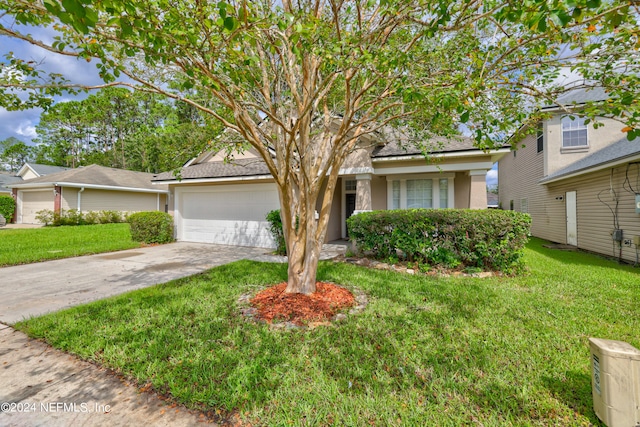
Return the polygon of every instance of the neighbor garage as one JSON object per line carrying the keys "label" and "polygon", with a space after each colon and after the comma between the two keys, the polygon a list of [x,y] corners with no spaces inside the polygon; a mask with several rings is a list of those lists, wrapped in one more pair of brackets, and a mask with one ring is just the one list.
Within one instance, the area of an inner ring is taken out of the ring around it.
{"label": "neighbor garage", "polygon": [[269,224],[265,219],[268,212],[275,209],[279,209],[279,199],[275,184],[271,183],[253,184],[215,185],[184,187],[179,187],[175,189],[177,239],[184,241],[259,247],[276,247],[269,229]]}
{"label": "neighbor garage", "polygon": [[34,224],[39,222],[36,218],[37,212],[44,210],[53,210],[54,206],[54,193],[52,188],[45,191],[34,191],[24,190],[18,191],[18,214],[17,223]]}

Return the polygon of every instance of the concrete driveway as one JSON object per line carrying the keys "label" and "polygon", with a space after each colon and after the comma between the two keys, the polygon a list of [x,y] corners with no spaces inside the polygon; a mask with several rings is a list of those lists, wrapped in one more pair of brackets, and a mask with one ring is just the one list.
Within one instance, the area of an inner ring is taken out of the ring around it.
{"label": "concrete driveway", "polygon": [[210,268],[242,259],[250,259],[268,261],[283,261],[285,258],[268,255],[268,249],[179,242],[170,244],[88,256],[77,257],[18,266],[0,268],[2,278],[0,304],[0,322],[12,324],[23,319],[100,299],[132,290],[146,287],[202,272]]}

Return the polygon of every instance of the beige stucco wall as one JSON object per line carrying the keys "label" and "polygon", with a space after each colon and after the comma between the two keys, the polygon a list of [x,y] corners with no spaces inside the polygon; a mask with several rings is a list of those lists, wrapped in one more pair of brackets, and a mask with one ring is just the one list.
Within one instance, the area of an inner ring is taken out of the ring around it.
{"label": "beige stucco wall", "polygon": [[372,210],[383,210],[387,209],[387,183],[386,178],[378,176],[372,176],[371,182],[372,200]]}
{"label": "beige stucco wall", "polygon": [[341,238],[342,228],[341,222],[342,202],[342,178],[339,178],[334,192],[332,206],[331,208],[329,222],[327,228],[327,232],[325,241],[331,241],[336,240]]}
{"label": "beige stucco wall", "polygon": [[[597,122],[605,125],[595,129],[592,124],[587,125],[587,133],[588,147],[584,148],[578,148],[562,149],[562,114],[556,114],[545,122],[543,127],[545,134],[545,145],[544,156],[546,160],[545,176],[553,173],[599,150],[624,137],[626,135],[620,131],[624,125],[611,119],[605,118],[599,118]],[[536,142],[534,138],[532,142],[535,146]]]}
{"label": "beige stucco wall", "polygon": [[370,155],[372,148],[368,147],[369,148],[362,148],[354,150],[354,152],[350,153],[346,159],[341,167],[342,170],[348,169],[359,168],[371,168],[372,164]]}
{"label": "beige stucco wall", "polygon": [[465,209],[469,208],[469,201],[471,185],[471,177],[465,172],[456,172],[454,180],[454,208],[461,209]]}

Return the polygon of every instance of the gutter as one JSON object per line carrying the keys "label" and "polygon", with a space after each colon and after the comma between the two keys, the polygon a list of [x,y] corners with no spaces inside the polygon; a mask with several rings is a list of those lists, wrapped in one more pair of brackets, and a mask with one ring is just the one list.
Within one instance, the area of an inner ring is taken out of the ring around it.
{"label": "gutter", "polygon": [[81,194],[85,189],[85,187],[80,187],[82,188],[78,191],[77,206],[77,211],[80,212],[81,212],[81,198],[82,198]]}
{"label": "gutter", "polygon": [[103,190],[116,191],[123,191],[147,193],[154,193],[169,194],[169,190],[147,189],[131,187],[122,187],[102,185],[85,184],[64,182],[48,182],[46,183],[40,183],[18,184],[7,188],[15,188],[19,189],[28,188],[38,188],[50,186],[58,186],[72,188],[82,188]]}
{"label": "gutter", "polygon": [[[437,158],[447,158],[470,157],[475,157],[483,155],[492,155],[497,154],[508,153],[512,150],[509,148],[501,148],[499,149],[486,152],[471,150],[458,152],[438,153],[431,154],[430,157]],[[395,156],[381,157],[371,157],[372,162],[402,161],[413,160],[424,160],[425,156],[421,154],[416,155]]]}

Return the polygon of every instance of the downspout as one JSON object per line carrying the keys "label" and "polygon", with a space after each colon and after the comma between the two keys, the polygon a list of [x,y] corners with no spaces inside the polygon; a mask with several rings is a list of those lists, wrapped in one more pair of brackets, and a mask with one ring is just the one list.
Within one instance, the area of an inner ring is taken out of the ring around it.
{"label": "downspout", "polygon": [[77,211],[80,212],[81,212],[81,194],[85,189],[85,187],[80,187],[82,188],[78,191],[77,206]]}

